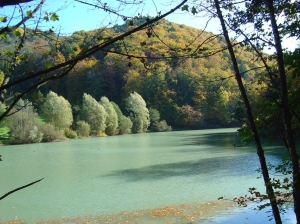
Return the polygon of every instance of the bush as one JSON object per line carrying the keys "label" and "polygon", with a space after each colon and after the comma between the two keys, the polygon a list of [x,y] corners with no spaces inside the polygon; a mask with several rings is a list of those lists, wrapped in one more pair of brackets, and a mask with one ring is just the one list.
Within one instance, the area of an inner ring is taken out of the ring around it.
{"label": "bush", "polygon": [[172,127],[167,124],[165,120],[161,120],[163,121],[158,122],[153,125],[153,129],[158,132],[168,131],[172,131]]}
{"label": "bush", "polygon": [[123,115],[120,120],[119,127],[119,134],[130,134],[131,132],[131,131],[133,124],[130,118],[127,117]]}
{"label": "bush", "polygon": [[68,138],[72,139],[76,139],[77,137],[77,133],[71,129],[69,128],[65,128],[64,133],[64,135]]}
{"label": "bush", "polygon": [[67,138],[63,135],[62,131],[59,131],[55,129],[54,125],[53,125],[49,123],[45,123],[47,124],[43,124],[39,127],[42,133],[44,133],[43,135],[42,142],[46,142],[61,141],[66,139]]}
{"label": "bush", "polygon": [[78,136],[83,137],[88,137],[90,133],[90,125],[84,121],[77,121],[76,124],[76,131],[78,135]]}
{"label": "bush", "polygon": [[16,126],[11,128],[10,133],[11,133],[10,137],[8,141],[9,144],[19,144],[36,143],[41,142],[43,137],[43,132],[39,130],[40,129],[36,126],[23,126],[25,127],[20,126]]}

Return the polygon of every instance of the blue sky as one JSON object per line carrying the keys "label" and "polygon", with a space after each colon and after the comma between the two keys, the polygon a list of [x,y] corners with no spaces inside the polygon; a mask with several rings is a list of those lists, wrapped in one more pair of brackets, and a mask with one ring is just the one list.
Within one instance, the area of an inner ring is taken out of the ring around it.
{"label": "blue sky", "polygon": [[[109,25],[109,23],[114,24],[119,23],[119,24],[123,23],[122,19],[113,15],[103,11],[72,0],[47,0],[42,11],[55,12],[59,15],[59,21],[53,22],[42,23],[39,28],[46,30],[53,26],[54,31],[63,35],[69,35],[78,30],[91,30]],[[155,16],[159,10],[162,14],[174,8],[181,0],[166,0],[162,1],[152,0],[130,0],[143,3],[121,7],[120,13],[129,16],[135,16],[139,13],[142,15],[150,15]],[[180,24],[185,24],[185,25],[204,30],[207,18],[202,18],[199,16],[196,18],[189,14],[180,10],[179,10],[165,18],[168,20]],[[213,33],[220,33],[220,27],[218,19],[214,19],[209,24],[206,30]],[[300,42],[293,39],[289,39],[283,42],[283,47],[289,47],[292,49]],[[0,9],[0,15],[10,15],[13,11],[14,7],[5,7]],[[106,3],[110,6],[115,7],[119,6],[118,0],[101,1]],[[41,1],[39,0],[34,0],[34,5]],[[92,2],[94,0],[88,0],[88,2]],[[29,9],[33,10],[33,6]]]}
{"label": "blue sky", "polygon": [[[82,30],[90,30],[108,25],[109,22],[116,23],[122,23],[121,19],[115,16],[89,6],[76,2],[73,0],[47,0],[43,9],[49,12],[57,12],[60,19],[58,22],[47,23],[43,23],[40,28],[46,29],[48,27],[54,26],[56,30],[60,29],[63,34],[70,34],[75,31]],[[143,0],[143,3],[136,5],[124,8],[119,12],[128,16],[134,16],[138,14],[156,16],[158,11],[164,13],[175,7],[180,1],[169,1]],[[188,14],[179,10],[166,18],[169,21],[190,26],[201,29],[204,28],[206,21],[202,18],[193,18]],[[0,8],[0,14],[5,15],[9,15],[13,11],[13,7]],[[208,31],[216,33],[219,30],[215,28],[218,28],[218,20],[208,27]],[[108,5],[119,6],[117,1],[106,1]],[[35,4],[40,1],[35,0]],[[33,7],[29,8],[32,10]]]}

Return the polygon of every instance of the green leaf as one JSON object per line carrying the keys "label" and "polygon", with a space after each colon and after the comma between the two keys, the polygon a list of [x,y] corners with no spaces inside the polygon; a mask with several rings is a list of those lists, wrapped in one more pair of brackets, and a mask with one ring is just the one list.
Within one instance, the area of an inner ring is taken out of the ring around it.
{"label": "green leaf", "polygon": [[45,68],[47,69],[51,67],[52,67],[53,63],[52,65],[52,62],[46,62],[45,64]]}
{"label": "green leaf", "polygon": [[7,22],[7,17],[0,17],[0,22],[4,23]]}
{"label": "green leaf", "polygon": [[198,12],[194,6],[192,8],[192,14],[194,15],[198,13]]}
{"label": "green leaf", "polygon": [[15,54],[11,51],[9,50],[2,50],[2,52],[6,55],[10,57],[11,57]]}
{"label": "green leaf", "polygon": [[189,11],[189,5],[184,5],[181,10],[184,11]]}
{"label": "green leaf", "polygon": [[5,32],[1,34],[1,36],[3,39],[7,39],[8,37],[7,32],[6,34]]}
{"label": "green leaf", "polygon": [[58,21],[59,20],[59,16],[55,13],[52,13],[50,17],[50,20],[53,21]]}
{"label": "green leaf", "polygon": [[101,36],[101,35],[97,37],[97,40],[100,41],[104,39],[103,36]]}
{"label": "green leaf", "polygon": [[18,37],[21,37],[21,32],[18,31],[18,30],[14,30],[16,31],[13,31],[13,34]]}
{"label": "green leaf", "polygon": [[47,15],[42,18],[46,21],[49,21],[49,17]]}
{"label": "green leaf", "polygon": [[32,17],[32,12],[33,11],[30,10],[26,11],[27,18],[28,17],[32,18],[33,16]]}

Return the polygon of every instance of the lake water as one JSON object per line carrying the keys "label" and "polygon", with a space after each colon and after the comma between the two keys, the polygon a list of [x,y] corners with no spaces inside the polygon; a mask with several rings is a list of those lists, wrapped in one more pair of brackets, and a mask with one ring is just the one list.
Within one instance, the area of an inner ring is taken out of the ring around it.
{"label": "lake water", "polygon": [[[173,206],[203,204],[214,201],[221,195],[230,199],[247,194],[248,187],[259,187],[264,193],[262,179],[257,179],[258,173],[254,171],[259,167],[258,158],[253,145],[236,148],[232,145],[239,142],[235,128],[223,129],[188,131],[178,131],[159,133],[152,133],[73,140],[63,142],[8,146],[0,146],[0,153],[3,160],[0,164],[0,175],[1,179],[0,196],[11,190],[39,179],[44,178],[41,182],[15,193],[0,201],[0,223],[16,219],[23,219],[28,223],[32,223],[42,220],[96,216],[108,214],[134,213],[134,211],[153,211],[157,208],[175,208]],[[267,162],[280,163],[283,153],[279,146],[269,146],[267,152]]]}

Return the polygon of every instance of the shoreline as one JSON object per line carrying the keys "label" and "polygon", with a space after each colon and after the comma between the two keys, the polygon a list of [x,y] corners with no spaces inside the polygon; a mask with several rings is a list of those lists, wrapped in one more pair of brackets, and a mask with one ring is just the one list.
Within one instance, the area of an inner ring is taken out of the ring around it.
{"label": "shoreline", "polygon": [[[202,203],[186,204],[166,206],[160,208],[150,209],[146,209],[131,211],[125,211],[111,214],[89,215],[85,215],[74,218],[55,218],[48,220],[40,220],[34,223],[42,224],[75,223],[77,224],[82,223],[196,223],[207,224],[211,223],[248,224],[272,223],[272,213],[268,212],[270,208],[262,210],[254,209],[258,204],[253,204],[246,207],[239,207],[235,202],[222,200],[218,201]],[[291,208],[288,208],[286,213],[282,215],[282,221],[286,224],[294,224],[296,221]],[[6,222],[0,222],[0,224],[8,223],[11,224],[32,223],[22,219],[20,220],[13,220]]]}

